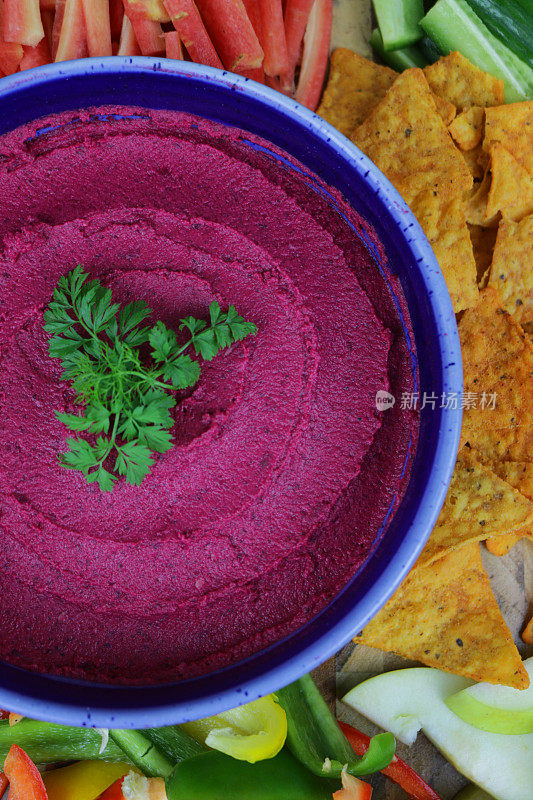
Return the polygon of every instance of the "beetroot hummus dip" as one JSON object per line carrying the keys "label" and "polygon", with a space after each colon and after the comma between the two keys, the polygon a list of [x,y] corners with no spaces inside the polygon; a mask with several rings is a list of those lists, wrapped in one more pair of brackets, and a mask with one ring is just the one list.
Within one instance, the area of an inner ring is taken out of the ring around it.
{"label": "beetroot hummus dip", "polygon": [[[416,372],[401,287],[380,260],[381,249],[371,229],[331,190],[271,146],[245,133],[184,115],[140,109],[108,108],[65,114],[34,123],[0,138],[0,516],[2,564],[0,660],[42,672],[108,682],[139,683],[185,678],[221,668],[264,648],[302,626],[333,599],[362,563],[404,492],[418,424],[415,413],[401,407],[401,392],[413,392]],[[57,462],[70,431],[55,418],[55,410],[79,413],[70,384],[61,380],[61,363],[49,357],[42,314],[60,277],[78,265],[112,289],[115,302],[146,301],[157,318],[176,329],[182,316],[206,318],[213,299],[225,310],[232,303],[259,331],[202,366],[201,381],[181,395],[175,409],[174,448],[157,458],[151,473],[138,488],[120,480],[109,494]],[[376,392],[392,392],[399,401],[386,411],[376,409]]]}

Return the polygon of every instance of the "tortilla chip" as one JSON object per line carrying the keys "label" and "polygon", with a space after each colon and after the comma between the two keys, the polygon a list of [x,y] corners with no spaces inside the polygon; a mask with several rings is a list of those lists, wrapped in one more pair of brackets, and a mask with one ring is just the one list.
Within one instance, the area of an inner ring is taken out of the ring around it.
{"label": "tortilla chip", "polygon": [[396,72],[388,67],[377,64],[345,48],[338,48],[332,52],[328,83],[317,113],[345,135],[349,137],[387,93],[397,76]]}
{"label": "tortilla chip", "polygon": [[523,325],[533,323],[533,213],[519,222],[503,219],[499,226],[489,278],[488,285],[499,291],[503,307],[513,318],[517,322]]}
{"label": "tortilla chip", "polygon": [[525,688],[529,685],[529,678],[492,592],[488,577],[482,565],[479,545],[473,541],[426,566],[414,569],[386,605],[373,619],[355,641],[439,668],[474,680]]}
{"label": "tortilla chip", "polygon": [[460,153],[454,145],[435,107],[422,71],[418,69],[408,69],[398,77],[386,96],[354,134],[352,139],[377,165],[395,186],[414,212],[432,245],[447,282],[455,310],[459,311],[477,303],[476,274],[472,246],[466,225],[466,212],[463,197],[472,185],[472,177]]}
{"label": "tortilla chip", "polygon": [[493,555],[501,557],[505,556],[523,537],[521,535],[513,534],[490,538],[485,543],[488,550]]}
{"label": "tortilla chip", "polygon": [[469,225],[476,225],[484,227],[492,227],[496,225],[498,221],[498,212],[494,213],[491,218],[488,215],[488,201],[491,184],[491,175],[489,170],[487,170],[481,182],[474,185],[473,189],[466,202],[466,218]]}
{"label": "tortilla chip", "polygon": [[482,179],[489,165],[489,156],[483,149],[481,143],[478,146],[471,150],[461,150],[461,153],[471,173],[474,180]]}
{"label": "tortilla chip", "polygon": [[467,448],[459,452],[454,472],[445,502],[433,531],[417,563],[416,567],[425,565],[470,542],[484,540],[489,536],[510,534],[516,531],[522,531],[533,522],[533,503],[511,485],[500,478],[479,460],[475,453]]}
{"label": "tortilla chip", "polygon": [[457,107],[459,112],[471,106],[497,106],[504,102],[503,91],[503,82],[475,66],[458,52],[453,52],[446,56],[441,58],[436,62],[424,68],[424,72],[429,85],[436,94],[446,99]]}
{"label": "tortilla chip", "polygon": [[[328,82],[317,113],[349,138],[358,126],[367,118],[370,113],[383,98],[398,76],[394,70],[371,61],[346,48],[338,48],[332,52]],[[445,99],[435,96],[433,98],[439,114],[447,126],[455,118],[456,108]]]}
{"label": "tortilla chip", "polygon": [[464,407],[463,426],[463,437],[478,453],[485,462],[512,461],[533,462],[533,346],[523,330],[500,305],[500,299],[493,287],[488,287],[480,292],[480,301],[476,307],[465,311],[459,323],[459,331],[462,349],[464,378],[464,398],[470,398],[476,401]]}
{"label": "tortilla chip", "polygon": [[500,143],[528,172],[533,173],[533,101],[522,102],[504,105],[486,110],[483,146],[487,154],[495,143]]}
{"label": "tortilla chip", "polygon": [[449,132],[459,148],[462,150],[467,151],[474,149],[482,141],[484,124],[484,108],[477,106],[471,106],[459,114],[448,127]]}
{"label": "tortilla chip", "polygon": [[527,624],[522,633],[522,638],[525,643],[529,644],[533,644],[533,616]]}
{"label": "tortilla chip", "polygon": [[487,284],[489,277],[498,228],[494,227],[487,228],[476,225],[468,225],[469,232],[472,243],[474,256],[476,264],[478,288],[484,288]]}
{"label": "tortilla chip", "polygon": [[499,212],[509,219],[519,221],[529,214],[533,214],[533,174],[528,172],[501,144],[497,143],[490,148],[491,170],[491,182],[487,200],[486,212],[487,218],[493,217]]}
{"label": "tortilla chip", "polygon": [[435,105],[436,110],[443,122],[445,126],[450,126],[456,115],[456,109],[454,105],[444,98],[432,92],[432,95]]}

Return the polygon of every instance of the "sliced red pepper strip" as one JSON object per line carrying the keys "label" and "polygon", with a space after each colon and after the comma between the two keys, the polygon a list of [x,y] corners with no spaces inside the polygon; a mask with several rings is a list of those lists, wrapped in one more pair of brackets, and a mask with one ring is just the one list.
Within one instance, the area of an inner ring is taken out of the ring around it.
{"label": "sliced red pepper strip", "polygon": [[10,800],[48,800],[46,790],[41,775],[34,764],[29,757],[18,745],[13,744],[10,749],[4,763],[4,771],[9,783],[10,788],[9,793]]}
{"label": "sliced red pepper strip", "polygon": [[0,709],[0,720],[7,719],[9,718],[10,712]]}
{"label": "sliced red pepper strip", "polygon": [[261,19],[263,48],[264,48],[264,62],[263,66],[266,74],[270,76],[278,76],[287,72],[289,67],[285,29],[283,19],[283,12],[281,0],[258,0]]}
{"label": "sliced red pepper strip", "polygon": [[4,36],[4,5],[3,0],[0,0],[0,74],[7,75],[15,73],[23,56],[23,46],[17,43],[6,42]]}
{"label": "sliced red pepper strip", "polygon": [[124,778],[121,778],[116,781],[97,798],[97,800],[124,800],[124,796],[122,790],[122,785]]}
{"label": "sliced red pepper strip", "polygon": [[109,3],[108,0],[83,0],[83,6],[89,55],[95,57],[112,56],[110,13]]}
{"label": "sliced red pepper strip", "polygon": [[12,42],[31,47],[35,46],[44,38],[44,31],[41,19],[39,0],[5,0],[5,26],[4,31],[5,41]]}
{"label": "sliced red pepper strip", "polygon": [[6,790],[8,786],[8,781],[4,773],[0,773],[0,796],[4,796],[3,795]]}
{"label": "sliced red pepper strip", "polygon": [[196,4],[211,40],[227,70],[234,71],[237,67],[241,70],[255,69],[261,66],[263,61],[263,51],[248,15],[242,0],[196,0]]}
{"label": "sliced red pepper strip", "polygon": [[[396,783],[406,792],[410,800],[441,800],[440,796],[404,761],[396,757],[391,764],[382,770],[383,774]],[[346,723],[339,721],[340,727],[357,755],[365,755],[371,738]]]}
{"label": "sliced red pepper strip", "polygon": [[373,788],[367,783],[347,773],[346,769],[343,769],[342,776],[342,789],[333,793],[333,800],[371,800]]}
{"label": "sliced red pepper strip", "polygon": [[179,34],[189,55],[194,62],[214,67],[222,68],[222,63],[210,39],[197,7],[193,0],[165,0],[165,6],[171,17],[172,23]]}
{"label": "sliced red pepper strip", "polygon": [[184,58],[183,48],[180,35],[176,31],[165,34],[166,50],[166,57],[178,60],[183,60]]}
{"label": "sliced red pepper strip", "polygon": [[331,37],[333,0],[315,0],[308,22],[304,38],[304,45],[301,70],[298,84],[295,94],[295,99],[313,111],[317,108],[322,91],[328,61]]}

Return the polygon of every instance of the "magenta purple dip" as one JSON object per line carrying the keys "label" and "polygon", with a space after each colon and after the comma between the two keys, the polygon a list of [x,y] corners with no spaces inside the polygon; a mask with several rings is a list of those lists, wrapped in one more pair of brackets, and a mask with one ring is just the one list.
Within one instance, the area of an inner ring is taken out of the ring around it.
{"label": "magenta purple dip", "polygon": [[[418,416],[397,403],[387,411],[376,410],[375,396],[380,389],[399,396],[415,389],[411,355],[391,289],[401,299],[400,283],[389,273],[386,280],[352,225],[381,248],[365,222],[338,197],[339,213],[302,175],[246,142],[262,143],[244,132],[176,113],[107,108],[41,120],[0,138],[0,525],[3,543],[0,659],[31,669],[92,680],[141,683],[183,678],[211,671],[248,656],[298,628],[329,603],[364,561],[390,508],[398,505],[410,474],[405,467],[416,440]],[[151,474],[138,488],[120,482],[109,495],[57,463],[68,433],[53,411],[76,409],[70,387],[60,380],[61,364],[49,357],[42,313],[59,278],[78,264],[107,285],[121,304],[142,298],[172,328],[187,314],[205,319],[211,300],[230,305],[258,326],[258,333],[203,365],[200,383],[184,394],[175,412],[175,447],[157,459]]]}

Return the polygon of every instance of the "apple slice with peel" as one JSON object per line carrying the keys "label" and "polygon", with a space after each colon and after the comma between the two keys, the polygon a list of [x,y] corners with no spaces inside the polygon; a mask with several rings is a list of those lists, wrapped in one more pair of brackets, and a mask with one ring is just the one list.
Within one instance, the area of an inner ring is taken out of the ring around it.
{"label": "apple slice with peel", "polygon": [[[344,701],[377,724],[390,731],[399,739],[409,745],[415,741],[418,731],[422,730],[441,752],[464,776],[498,800],[533,800],[533,733],[518,735],[506,735],[488,732],[474,728],[455,715],[446,704],[447,698],[473,685],[472,681],[431,668],[414,668],[393,671],[370,679],[358,685],[345,696]],[[508,708],[502,698],[498,701],[492,699],[501,694],[502,687],[479,684],[476,688],[483,686],[482,701]],[[533,657],[523,663],[533,679]],[[519,695],[528,696],[531,690],[515,691]]]}
{"label": "apple slice with peel", "polygon": [[462,720],[477,729],[493,733],[507,735],[520,735],[533,733],[533,682],[528,689],[520,691],[509,687],[481,684],[462,690],[446,699],[446,705]]}

